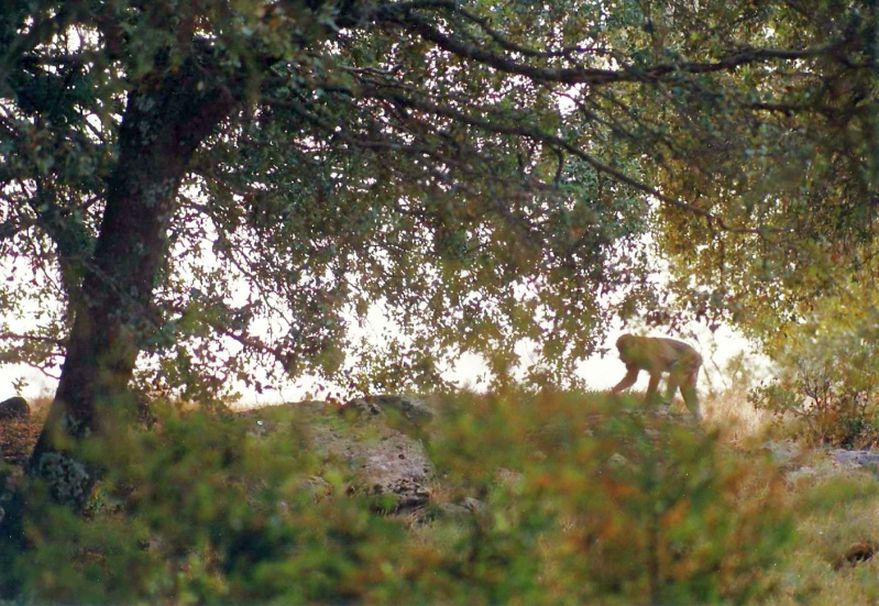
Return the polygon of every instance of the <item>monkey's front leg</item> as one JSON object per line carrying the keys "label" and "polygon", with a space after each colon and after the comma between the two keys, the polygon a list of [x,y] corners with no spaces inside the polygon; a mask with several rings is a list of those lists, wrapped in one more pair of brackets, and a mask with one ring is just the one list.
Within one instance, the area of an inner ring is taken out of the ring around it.
{"label": "monkey's front leg", "polygon": [[612,388],[611,393],[616,394],[629,387],[636,382],[639,370],[636,366],[627,366],[627,373],[617,385]]}

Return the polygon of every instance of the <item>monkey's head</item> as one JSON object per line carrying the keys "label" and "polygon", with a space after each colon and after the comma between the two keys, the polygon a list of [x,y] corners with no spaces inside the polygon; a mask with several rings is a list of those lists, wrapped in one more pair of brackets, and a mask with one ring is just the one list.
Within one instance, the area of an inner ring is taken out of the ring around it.
{"label": "monkey's head", "polygon": [[619,354],[620,359],[627,364],[634,362],[643,355],[643,351],[642,338],[629,334],[624,334],[617,339],[616,344]]}
{"label": "monkey's head", "polygon": [[617,339],[616,344],[617,349],[621,352],[631,349],[632,346],[636,340],[636,337],[630,334],[623,334]]}

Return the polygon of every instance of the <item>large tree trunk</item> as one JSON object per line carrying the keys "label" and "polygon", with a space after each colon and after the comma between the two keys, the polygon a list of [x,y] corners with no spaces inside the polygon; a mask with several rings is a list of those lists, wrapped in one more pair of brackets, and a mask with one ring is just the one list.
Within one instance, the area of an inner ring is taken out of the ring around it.
{"label": "large tree trunk", "polygon": [[126,404],[126,391],[143,338],[157,327],[151,322],[154,285],[166,251],[167,230],[176,209],[178,189],[197,146],[229,115],[237,100],[227,88],[203,81],[205,70],[191,62],[173,72],[163,73],[142,81],[138,89],[130,93],[119,133],[119,153],[117,165],[108,179],[105,210],[93,257],[88,262],[59,384],[50,413],[27,467],[28,473],[45,481],[54,500],[80,511],[85,504],[100,470],[78,457],[77,448],[84,439],[110,429],[105,419],[118,416],[113,411]]}

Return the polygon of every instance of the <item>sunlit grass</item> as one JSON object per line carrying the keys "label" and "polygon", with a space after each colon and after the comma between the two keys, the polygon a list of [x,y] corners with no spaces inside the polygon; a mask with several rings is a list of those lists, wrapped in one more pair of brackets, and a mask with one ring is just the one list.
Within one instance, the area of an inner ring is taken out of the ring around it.
{"label": "sunlit grass", "polygon": [[711,394],[703,398],[703,407],[704,415],[709,425],[721,430],[726,439],[733,442],[738,442],[754,436],[764,435],[770,427],[771,419],[767,414],[754,408],[747,398],[747,394],[739,390],[726,390],[716,394]]}
{"label": "sunlit grass", "polygon": [[52,402],[54,398],[51,394],[43,394],[35,398],[28,401],[32,421],[42,423],[48,414]]}
{"label": "sunlit grass", "polygon": [[[879,603],[879,553],[873,559],[852,564],[845,558],[847,550],[860,543],[871,543],[879,548],[879,481],[872,470],[845,468],[833,462],[826,450],[795,441],[796,427],[776,424],[768,413],[755,409],[747,399],[747,390],[740,387],[702,396],[704,427],[716,431],[720,440],[741,453],[763,454],[773,444],[789,453],[779,457],[777,463],[787,478],[779,505],[791,513],[794,526],[793,543],[781,553],[776,563],[764,571],[767,579],[777,587],[777,593],[767,602],[777,606],[856,604]],[[686,408],[680,400],[672,404],[671,410],[683,414]]]}

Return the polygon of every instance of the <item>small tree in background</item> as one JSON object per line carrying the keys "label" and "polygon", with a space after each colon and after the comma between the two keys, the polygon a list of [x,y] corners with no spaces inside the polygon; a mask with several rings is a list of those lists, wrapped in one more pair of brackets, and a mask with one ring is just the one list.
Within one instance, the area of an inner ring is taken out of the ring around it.
{"label": "small tree in background", "polygon": [[757,405],[771,412],[782,422],[794,421],[792,429],[809,441],[848,447],[868,447],[876,444],[879,434],[879,336],[876,329],[877,315],[876,298],[869,281],[862,278],[856,281],[840,281],[834,294],[815,302],[805,320],[785,329],[784,333],[767,338],[767,348],[777,362],[776,378],[752,392],[751,399]]}

